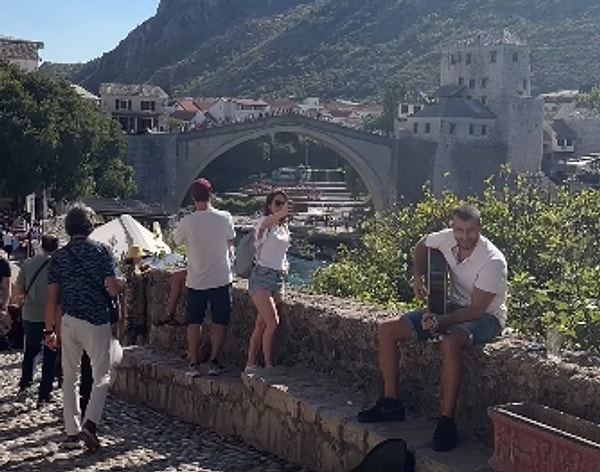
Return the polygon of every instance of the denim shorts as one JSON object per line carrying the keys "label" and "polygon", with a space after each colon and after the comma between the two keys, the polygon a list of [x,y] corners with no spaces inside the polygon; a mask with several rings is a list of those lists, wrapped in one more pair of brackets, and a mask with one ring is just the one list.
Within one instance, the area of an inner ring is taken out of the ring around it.
{"label": "denim shorts", "polygon": [[[455,327],[465,331],[468,335],[472,345],[483,344],[489,343],[502,334],[502,327],[498,319],[493,315],[489,314],[485,314],[483,318],[474,321],[470,321],[454,325]],[[426,341],[435,337],[432,333],[422,328],[421,320],[426,310],[418,310],[420,311],[408,312],[402,316],[406,320],[413,331],[415,338],[420,341]]]}
{"label": "denim shorts", "polygon": [[211,315],[211,319],[214,324],[224,326],[228,326],[231,320],[232,302],[232,285],[228,284],[223,286],[202,290],[187,288],[187,311],[186,316],[188,325],[201,325],[204,320],[208,306],[210,306]]}
{"label": "denim shorts", "polygon": [[284,276],[283,271],[276,270],[258,265],[255,265],[251,273],[249,280],[249,292],[252,297],[257,292],[261,290],[265,290],[273,296],[278,295],[283,297],[284,289]]}

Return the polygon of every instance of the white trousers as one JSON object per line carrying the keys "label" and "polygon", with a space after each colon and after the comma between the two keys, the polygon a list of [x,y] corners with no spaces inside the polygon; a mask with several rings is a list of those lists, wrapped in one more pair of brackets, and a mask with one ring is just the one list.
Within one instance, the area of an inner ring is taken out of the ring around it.
{"label": "white trousers", "polygon": [[100,422],[110,382],[110,351],[111,331],[109,322],[103,325],[94,325],[86,321],[65,314],[62,318],[61,329],[61,358],[63,373],[63,405],[64,421],[67,435],[76,435],[81,431],[79,401],[76,386],[83,350],[87,352],[91,362],[93,381],[93,386],[84,421],[89,420],[97,424]]}

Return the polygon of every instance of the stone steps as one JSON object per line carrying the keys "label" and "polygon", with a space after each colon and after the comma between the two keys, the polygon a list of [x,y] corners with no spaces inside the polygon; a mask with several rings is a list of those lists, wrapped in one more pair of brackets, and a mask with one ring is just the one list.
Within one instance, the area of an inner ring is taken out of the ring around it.
{"label": "stone steps", "polygon": [[148,347],[133,346],[125,349],[123,361],[117,372],[112,388],[115,393],[224,435],[237,436],[260,449],[320,472],[348,472],[360,462],[370,449],[384,439],[402,437],[416,454],[418,472],[473,472],[487,470],[485,465],[491,451],[471,442],[464,442],[457,450],[447,453],[435,453],[428,447],[434,424],[425,418],[409,417],[406,422],[381,425],[366,425],[355,422],[356,413],[367,401],[361,394],[334,384],[327,378],[303,369],[279,367],[268,372],[260,371],[255,374],[241,376],[235,372],[219,377],[203,377],[191,378],[185,375],[186,363],[171,353]]}

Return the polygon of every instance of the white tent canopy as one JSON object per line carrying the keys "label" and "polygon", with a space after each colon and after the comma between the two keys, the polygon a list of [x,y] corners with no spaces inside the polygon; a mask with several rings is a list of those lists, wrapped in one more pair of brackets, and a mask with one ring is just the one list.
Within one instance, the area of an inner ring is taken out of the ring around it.
{"label": "white tent canopy", "polygon": [[116,258],[120,259],[125,256],[130,246],[135,245],[139,246],[148,253],[157,254],[162,253],[171,254],[171,249],[163,240],[147,229],[130,215],[124,214],[95,229],[90,235],[90,239],[108,245],[112,250]]}

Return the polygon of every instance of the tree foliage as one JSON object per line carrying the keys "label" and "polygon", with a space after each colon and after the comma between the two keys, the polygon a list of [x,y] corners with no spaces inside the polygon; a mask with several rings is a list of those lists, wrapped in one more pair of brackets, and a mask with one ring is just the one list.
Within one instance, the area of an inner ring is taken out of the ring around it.
{"label": "tree foliage", "polygon": [[[549,327],[558,327],[572,346],[600,350],[600,308],[597,301],[600,290],[600,218],[596,210],[600,205],[600,193],[591,189],[572,194],[565,188],[537,187],[523,177],[513,177],[506,171],[501,178],[489,180],[487,189],[481,198],[474,197],[467,200],[479,206],[484,219],[484,233],[505,253],[509,268],[509,325],[530,335],[542,336]],[[459,204],[459,199],[451,193],[444,193],[439,199],[427,191],[424,199],[418,204],[401,207],[377,215],[365,224],[361,249],[343,250],[337,263],[318,271],[313,285],[317,291],[345,297],[354,297],[371,302],[403,308],[415,304],[411,288],[411,250],[422,235],[447,227],[452,208]]]}
{"label": "tree foliage", "polygon": [[43,188],[49,189],[55,199],[73,199],[78,197],[95,195],[110,196],[129,196],[134,192],[133,169],[122,162],[126,144],[119,126],[92,103],[81,98],[66,81],[54,78],[42,72],[25,73],[15,66],[0,63],[0,192],[11,197],[20,197]]}
{"label": "tree foliage", "polygon": [[600,113],[600,87],[594,86],[589,92],[580,94],[576,99],[576,106],[581,107],[587,108],[596,112]]}

